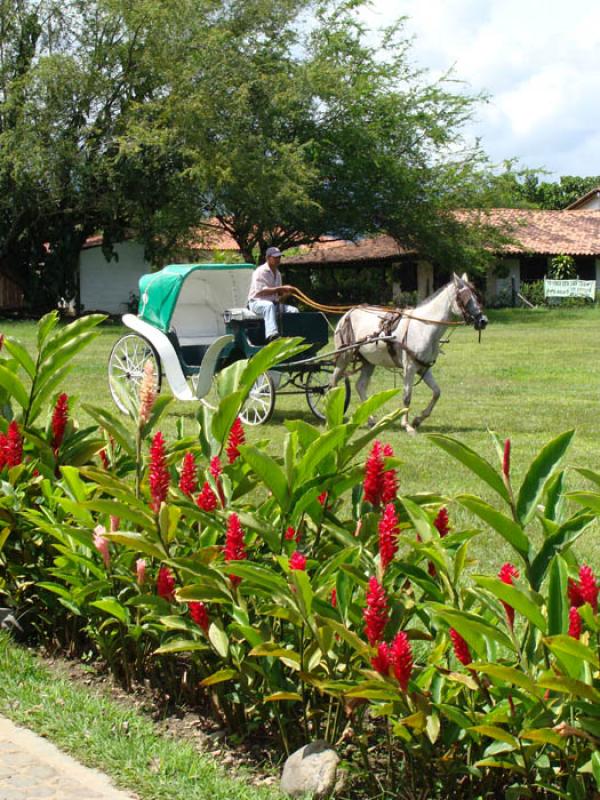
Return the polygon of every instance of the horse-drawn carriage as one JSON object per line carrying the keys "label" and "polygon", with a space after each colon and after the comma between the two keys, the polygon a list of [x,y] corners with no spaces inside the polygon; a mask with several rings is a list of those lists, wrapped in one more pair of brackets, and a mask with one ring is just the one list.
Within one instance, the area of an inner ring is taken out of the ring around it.
{"label": "horse-drawn carriage", "polygon": [[[164,376],[175,398],[185,401],[201,400],[208,394],[214,374],[238,360],[250,358],[265,346],[264,321],[245,306],[254,266],[249,264],[197,264],[193,265],[170,265],[157,272],[142,276],[139,282],[140,296],[138,315],[124,314],[123,323],[131,330],[116,342],[110,354],[108,370],[110,391],[114,401],[121,411],[127,413],[126,396],[136,397],[147,360],[152,361],[158,392]],[[312,412],[320,419],[324,419],[324,397],[329,387],[333,363],[316,355],[328,340],[328,324],[325,316],[317,311],[282,315],[279,323],[282,336],[302,337],[309,346],[300,359],[284,361],[275,368],[260,375],[253,387],[240,415],[245,424],[256,425],[267,422],[272,415],[277,394],[303,394]],[[349,400],[349,384],[346,380],[346,404]]]}

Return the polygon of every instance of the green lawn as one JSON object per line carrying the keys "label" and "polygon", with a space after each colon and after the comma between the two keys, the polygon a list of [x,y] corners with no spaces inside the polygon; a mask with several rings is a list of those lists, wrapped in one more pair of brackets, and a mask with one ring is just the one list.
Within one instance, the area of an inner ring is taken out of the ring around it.
{"label": "green lawn", "polygon": [[[561,310],[514,310],[490,311],[490,327],[484,332],[480,345],[474,330],[457,328],[434,370],[443,393],[438,406],[417,437],[410,438],[397,425],[386,437],[405,464],[401,469],[401,492],[433,490],[448,494],[469,491],[489,496],[486,487],[427,440],[427,432],[441,432],[456,436],[494,462],[497,458],[487,429],[495,430],[501,438],[511,437],[513,448],[513,474],[517,479],[542,444],[563,430],[575,428],[577,432],[567,463],[600,469],[600,438],[597,434],[600,409],[600,309],[573,308]],[[106,377],[108,354],[123,328],[106,324],[97,340],[80,357],[64,389],[79,402],[111,406]],[[272,453],[280,453],[286,418],[314,421],[303,397],[279,398],[271,423],[250,431],[249,440],[267,439]],[[184,417],[186,434],[195,432],[195,405],[176,402],[172,407],[163,430],[166,436],[174,436],[177,418]],[[507,555],[497,536],[491,545],[481,537],[475,552],[493,567]],[[7,322],[0,324],[0,330],[34,346],[35,324]],[[374,377],[374,390],[400,385],[400,375],[380,370]],[[585,535],[582,546],[592,562],[600,562],[592,533]],[[414,408],[418,409],[428,402],[429,391],[423,383],[415,388]],[[81,422],[87,422],[86,414],[75,412]],[[582,480],[573,475],[572,482]]]}

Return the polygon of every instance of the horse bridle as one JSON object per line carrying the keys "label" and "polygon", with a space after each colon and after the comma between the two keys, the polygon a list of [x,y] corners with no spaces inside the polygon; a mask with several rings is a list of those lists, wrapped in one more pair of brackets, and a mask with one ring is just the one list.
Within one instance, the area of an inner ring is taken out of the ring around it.
{"label": "horse bridle", "polygon": [[[466,325],[474,325],[476,322],[476,313],[481,313],[481,300],[475,288],[468,282],[461,278],[462,286],[458,285],[456,293],[456,302]],[[478,306],[477,311],[471,310],[474,303]]]}

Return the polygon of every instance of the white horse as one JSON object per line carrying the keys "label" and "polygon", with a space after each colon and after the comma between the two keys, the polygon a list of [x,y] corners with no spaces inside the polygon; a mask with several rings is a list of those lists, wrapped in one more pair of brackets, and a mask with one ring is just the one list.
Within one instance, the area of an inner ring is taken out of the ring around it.
{"label": "white horse", "polygon": [[[401,423],[406,431],[414,434],[419,426],[432,412],[442,392],[430,372],[439,354],[441,338],[454,316],[459,317],[479,331],[483,330],[488,322],[474,288],[469,282],[466,273],[461,278],[454,274],[451,281],[414,309],[389,310],[375,306],[357,306],[348,311],[339,321],[334,336],[336,350],[357,343],[366,343],[338,354],[331,382],[333,387],[344,375],[347,368],[356,360],[363,362],[356,387],[362,401],[366,400],[369,383],[376,366],[402,369],[404,381],[403,401],[405,409]],[[409,411],[415,375],[420,375],[432,392],[432,398],[428,406],[409,423]]]}

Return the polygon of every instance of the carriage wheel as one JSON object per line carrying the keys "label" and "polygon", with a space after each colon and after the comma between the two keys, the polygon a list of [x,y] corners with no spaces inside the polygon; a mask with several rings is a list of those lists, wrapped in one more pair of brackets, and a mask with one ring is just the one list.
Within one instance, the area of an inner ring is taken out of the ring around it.
{"label": "carriage wheel", "polygon": [[[331,369],[324,368],[318,371],[310,372],[307,377],[305,387],[306,399],[309,407],[315,416],[322,421],[326,419],[326,395],[331,388],[329,383],[331,375]],[[345,376],[343,385],[345,390],[344,407],[344,413],[349,407],[351,390],[349,378]]]}
{"label": "carriage wheel", "polygon": [[262,373],[254,383],[246,401],[240,412],[240,417],[243,423],[254,426],[265,423],[271,418],[275,404],[275,387],[271,376],[267,373]]}
{"label": "carriage wheel", "polygon": [[155,390],[157,395],[160,391],[161,385],[161,369],[159,357],[154,347],[148,340],[136,334],[126,334],[119,339],[113,347],[109,358],[108,369],[109,388],[114,402],[122,413],[129,414],[127,399],[130,403],[137,404],[140,386],[142,379],[146,362],[150,360],[153,366],[155,377]]}

